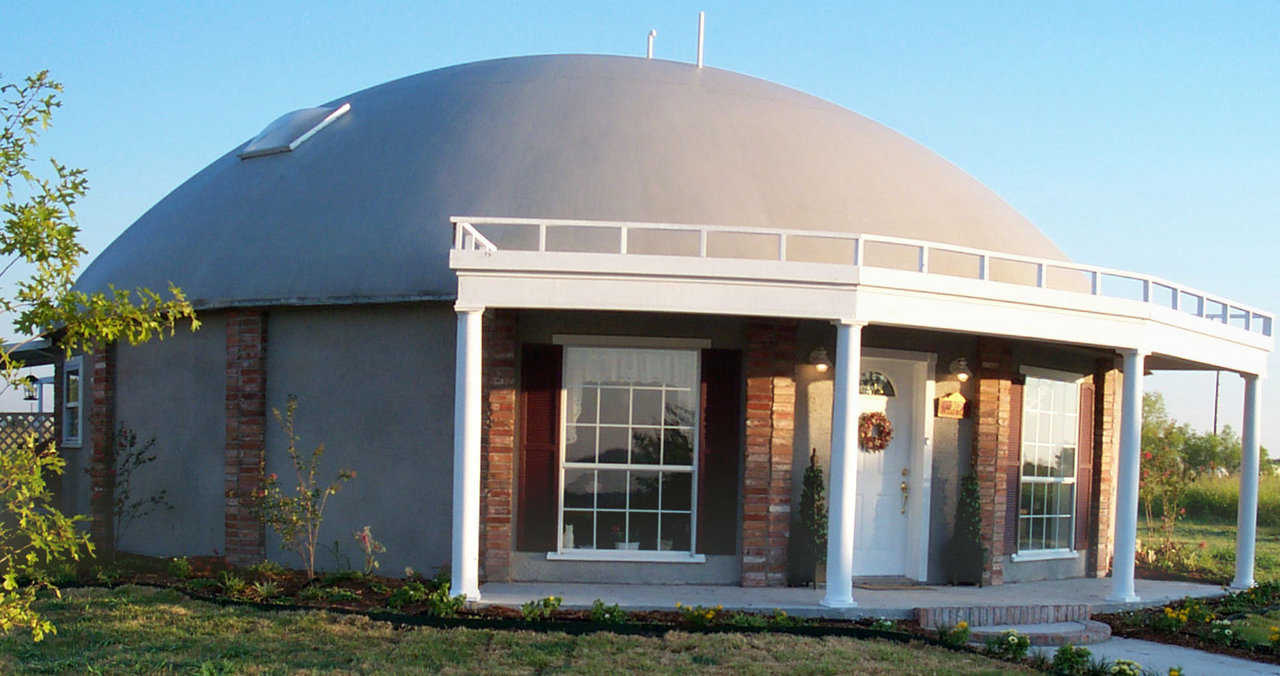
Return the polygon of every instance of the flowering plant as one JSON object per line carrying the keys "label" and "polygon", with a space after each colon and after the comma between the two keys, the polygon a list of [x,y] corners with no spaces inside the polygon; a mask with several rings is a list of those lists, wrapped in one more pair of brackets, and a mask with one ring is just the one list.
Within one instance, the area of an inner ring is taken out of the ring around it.
{"label": "flowering plant", "polygon": [[1028,636],[1013,630],[1008,630],[997,636],[987,639],[986,644],[987,651],[994,656],[1017,660],[1025,657],[1030,647],[1030,640]]}
{"label": "flowering plant", "polygon": [[374,538],[371,532],[371,527],[367,525],[355,532],[353,536],[361,550],[365,559],[364,571],[366,575],[371,574],[381,566],[374,555],[387,552],[385,546]]}

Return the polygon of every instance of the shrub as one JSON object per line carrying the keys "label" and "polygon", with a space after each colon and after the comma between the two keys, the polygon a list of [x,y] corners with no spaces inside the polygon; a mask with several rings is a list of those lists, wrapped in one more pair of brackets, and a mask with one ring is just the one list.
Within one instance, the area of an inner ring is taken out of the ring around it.
{"label": "shrub", "polygon": [[896,627],[896,623],[892,620],[882,617],[880,617],[871,622],[870,628],[877,630],[886,631],[892,630]]}
{"label": "shrub", "polygon": [[617,604],[607,605],[600,599],[596,599],[593,603],[590,613],[590,617],[591,621],[601,624],[622,624],[628,621],[628,615],[625,611],[621,610]]}
{"label": "shrub", "polygon": [[224,571],[219,578],[219,584],[225,593],[230,596],[237,596],[243,593],[247,587],[246,581],[242,578],[228,571]]}
{"label": "shrub", "polygon": [[994,656],[1007,659],[1019,660],[1025,657],[1030,647],[1030,641],[1027,635],[1009,629],[998,636],[987,638],[985,645],[987,652]]}
{"label": "shrub", "polygon": [[387,605],[392,608],[399,609],[411,604],[418,603],[424,601],[428,595],[428,591],[425,585],[418,581],[408,581],[402,586],[394,591],[387,600]]}
{"label": "shrub", "polygon": [[521,611],[523,619],[527,621],[545,621],[550,619],[553,612],[558,609],[562,601],[561,597],[553,596],[549,596],[544,598],[527,602],[521,605]]}
{"label": "shrub", "polygon": [[769,626],[777,628],[780,627],[793,627],[803,625],[806,621],[804,618],[793,616],[780,609],[775,609],[774,613],[767,618]]}
{"label": "shrub", "polygon": [[283,576],[285,573],[285,568],[278,563],[265,559],[258,563],[251,565],[248,569],[250,573],[259,578],[271,578]]}
{"label": "shrub", "polygon": [[203,591],[220,586],[220,582],[216,580],[208,578],[198,578],[194,579],[190,579],[185,583],[188,588],[197,591]]}
{"label": "shrub", "polygon": [[133,523],[146,517],[158,510],[173,510],[173,505],[167,501],[167,489],[162,489],[146,496],[133,497],[133,480],[136,473],[158,458],[153,451],[157,440],[153,437],[139,446],[137,434],[122,422],[112,439],[116,461],[116,465],[112,512],[113,530],[112,555],[118,550],[123,535]]}
{"label": "shrub", "polygon": [[769,624],[769,619],[764,616],[738,611],[729,615],[725,623],[735,627],[754,628],[766,628]]}
{"label": "shrub", "polygon": [[968,623],[963,620],[954,625],[942,625],[937,628],[938,636],[939,641],[948,647],[957,648],[965,645],[968,641],[971,632]]}
{"label": "shrub", "polygon": [[1089,666],[1089,660],[1091,653],[1088,649],[1074,646],[1068,643],[1059,647],[1054,655],[1052,663],[1053,673],[1065,676],[1075,676],[1086,673]]}
{"label": "shrub", "polygon": [[168,570],[169,574],[176,578],[185,579],[190,578],[193,574],[193,569],[189,560],[185,557],[174,557],[169,560],[168,565]]}
{"label": "shrub", "polygon": [[1141,664],[1132,660],[1120,659],[1110,664],[1107,673],[1117,676],[1143,676],[1144,670]]}
{"label": "shrub", "polygon": [[270,600],[278,596],[282,593],[282,589],[277,582],[269,581],[261,581],[254,583],[253,587],[254,595],[263,600]]}
{"label": "shrub", "polygon": [[723,612],[723,606],[719,605],[712,607],[705,607],[701,605],[695,606],[687,606],[681,603],[677,603],[676,608],[684,622],[695,627],[705,627],[714,623],[718,615]]}
{"label": "shrub", "polygon": [[1230,645],[1236,643],[1239,637],[1233,626],[1231,621],[1223,619],[1211,621],[1208,627],[1207,638],[1216,643],[1223,645]]}
{"label": "shrub", "polygon": [[450,596],[450,584],[446,583],[429,592],[426,598],[426,614],[438,617],[453,617],[466,606],[466,597],[462,595]]}
{"label": "shrub", "polygon": [[1161,632],[1174,633],[1183,629],[1188,624],[1188,613],[1186,609],[1177,610],[1167,606],[1162,609],[1160,613],[1153,614],[1150,621],[1151,628]]}

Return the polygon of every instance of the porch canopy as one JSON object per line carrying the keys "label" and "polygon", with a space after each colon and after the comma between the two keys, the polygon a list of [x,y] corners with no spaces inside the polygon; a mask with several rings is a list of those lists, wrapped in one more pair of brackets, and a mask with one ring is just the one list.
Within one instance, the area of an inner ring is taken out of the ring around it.
{"label": "porch canopy", "polygon": [[852,593],[853,526],[862,327],[870,324],[1054,342],[1111,350],[1124,357],[1123,407],[1117,488],[1112,600],[1133,602],[1143,375],[1149,369],[1224,370],[1238,372],[1246,382],[1235,588],[1252,586],[1257,499],[1260,385],[1273,344],[1272,314],[1172,282],[1143,274],[937,242],[824,230],[742,228],[727,226],[490,217],[455,217],[450,266],[457,275],[458,340],[455,418],[453,589],[478,599],[481,396],[480,313],[486,308],[507,308],[716,314],[832,321],[838,329],[835,365],[826,606],[856,606]]}

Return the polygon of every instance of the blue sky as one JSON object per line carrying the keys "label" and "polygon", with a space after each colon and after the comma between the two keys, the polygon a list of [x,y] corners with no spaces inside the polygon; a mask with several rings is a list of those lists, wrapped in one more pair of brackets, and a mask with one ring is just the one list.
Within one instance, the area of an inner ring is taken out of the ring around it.
{"label": "blue sky", "polygon": [[[642,55],[647,31],[657,28],[657,58],[693,60],[698,9],[707,10],[706,63],[796,87],[869,116],[923,143],[978,178],[1028,217],[1075,260],[1154,274],[1271,310],[1280,310],[1280,270],[1275,261],[1280,232],[1280,3],[1272,1],[1211,3],[1010,2],[886,3],[450,3],[430,2],[182,3],[10,2],[0,23],[0,72],[10,80],[46,67],[66,86],[64,105],[41,149],[64,162],[87,169],[92,191],[78,210],[90,258],[180,182],[284,112],[328,100],[397,77],[466,61],[532,53],[600,53]],[[1213,376],[1200,374],[1149,378],[1149,388],[1164,391],[1176,416],[1206,428],[1212,419]],[[1238,376],[1223,375],[1222,421],[1239,426],[1242,390]],[[1263,443],[1280,448],[1280,425],[1267,425],[1263,418]],[[1269,396],[1266,411],[1280,414],[1280,396]]]}

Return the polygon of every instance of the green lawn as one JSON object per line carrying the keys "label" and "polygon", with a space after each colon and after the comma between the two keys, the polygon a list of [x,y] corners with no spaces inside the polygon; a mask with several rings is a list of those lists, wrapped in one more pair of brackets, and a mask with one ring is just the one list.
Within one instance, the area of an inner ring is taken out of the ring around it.
{"label": "green lawn", "polygon": [[[1177,572],[1199,576],[1216,582],[1227,583],[1234,577],[1236,528],[1234,523],[1229,524],[1198,522],[1184,520],[1179,522],[1175,531],[1174,541],[1186,544],[1196,552],[1190,565],[1178,566]],[[1280,527],[1258,526],[1255,564],[1255,578],[1259,581],[1280,580]],[[1145,547],[1155,545],[1162,537],[1158,529],[1145,527],[1140,519],[1138,536]]]}
{"label": "green lawn", "polygon": [[43,673],[371,673],[526,673],[552,671],[571,673],[678,673],[696,669],[724,673],[827,673],[900,674],[953,673],[966,674],[1019,672],[1015,665],[925,645],[842,638],[809,638],[775,634],[697,634],[673,631],[661,637],[626,636],[608,633],[571,636],[560,633],[514,632],[468,629],[397,628],[359,616],[343,616],[320,612],[271,612],[192,601],[176,591],[127,586],[112,590],[93,588],[66,590],[63,599],[43,602],[40,607],[58,625],[58,633],[37,644],[19,634],[0,638],[0,672]]}

